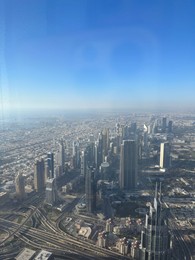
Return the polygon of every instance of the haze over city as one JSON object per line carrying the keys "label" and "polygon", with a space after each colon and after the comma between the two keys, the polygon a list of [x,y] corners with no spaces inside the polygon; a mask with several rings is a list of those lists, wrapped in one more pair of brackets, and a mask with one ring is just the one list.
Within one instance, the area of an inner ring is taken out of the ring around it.
{"label": "haze over city", "polygon": [[1,0],[0,5],[0,25],[1,29],[0,38],[0,89],[0,110],[3,115],[8,109],[18,112],[37,109],[110,109],[125,108],[154,110],[163,109],[194,109],[195,79],[194,75],[195,67],[195,2],[190,0],[184,1],[131,1],[121,0],[93,1],[89,0],[77,1],[32,0],[28,1]]}
{"label": "haze over city", "polygon": [[110,260],[195,260],[195,222],[194,215],[195,193],[195,37],[195,0],[14,0],[0,0],[0,260]]}

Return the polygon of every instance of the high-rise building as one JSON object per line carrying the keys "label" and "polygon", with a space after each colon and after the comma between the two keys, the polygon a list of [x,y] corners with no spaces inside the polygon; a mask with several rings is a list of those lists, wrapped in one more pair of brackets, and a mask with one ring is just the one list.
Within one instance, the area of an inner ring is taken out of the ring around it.
{"label": "high-rise building", "polygon": [[89,143],[86,148],[85,150],[86,162],[87,166],[89,167],[93,166],[94,168],[95,164],[95,144],[93,143]]}
{"label": "high-rise building", "polygon": [[163,117],[162,122],[162,130],[164,134],[166,132],[167,122],[167,118],[165,117]]}
{"label": "high-rise building", "polygon": [[171,161],[170,148],[170,144],[167,142],[163,142],[165,143],[161,143],[160,146],[160,168],[169,168],[171,165]]}
{"label": "high-rise building", "polygon": [[16,177],[15,179],[16,195],[19,200],[20,200],[24,199],[25,195],[25,180],[23,175],[21,174],[23,173],[19,173]]}
{"label": "high-rise building", "polygon": [[131,125],[131,133],[132,131],[135,135],[137,130],[137,126],[136,122],[132,122]]}
{"label": "high-rise building", "polygon": [[50,178],[54,178],[54,154],[52,153],[48,153],[47,156],[46,163],[47,173],[47,177]]}
{"label": "high-rise building", "polygon": [[94,162],[96,169],[99,168],[101,159],[99,148],[99,141],[95,141],[94,148]]}
{"label": "high-rise building", "polygon": [[110,167],[109,163],[105,161],[105,162],[102,163],[100,167],[101,177],[102,180],[109,180]]}
{"label": "high-rise building", "polygon": [[38,192],[42,192],[45,188],[45,183],[46,179],[45,172],[45,163],[43,158],[39,161],[38,159],[35,164],[34,179],[34,187],[37,193]]}
{"label": "high-rise building", "polygon": [[84,176],[86,175],[86,165],[87,167],[86,162],[86,158],[85,151],[82,151],[81,154],[81,175]]}
{"label": "high-rise building", "polygon": [[72,154],[72,166],[76,169],[78,169],[80,166],[80,154],[79,143],[78,141],[74,141],[73,143]]}
{"label": "high-rise building", "polygon": [[88,168],[90,169],[87,169],[87,172],[85,180],[85,184],[86,202],[86,206],[87,212],[92,213],[96,210],[96,188],[95,173],[93,169],[92,168]]}
{"label": "high-rise building", "polygon": [[57,165],[59,166],[58,169],[60,169],[59,176],[63,173],[65,172],[65,150],[63,141],[62,140],[59,144],[59,149],[57,153]]}
{"label": "high-rise building", "polygon": [[47,179],[46,184],[46,203],[53,206],[55,204],[56,200],[56,179],[54,178],[50,178],[52,179]]}
{"label": "high-rise building", "polygon": [[107,128],[103,130],[102,133],[102,162],[106,161],[105,160],[105,158],[108,154],[109,142],[109,129]]}
{"label": "high-rise building", "polygon": [[156,185],[155,197],[154,198],[154,203],[150,207],[149,213],[146,214],[145,225],[144,229],[141,234],[141,238],[140,253],[139,260],[167,260],[171,259],[171,237],[169,232],[168,231],[167,221],[165,217],[165,212],[163,212],[161,200],[161,190],[159,195],[158,190]]}
{"label": "high-rise building", "polygon": [[137,146],[136,141],[132,140],[124,140],[121,146],[120,163],[120,173],[119,180],[120,188],[126,190],[132,190],[136,188],[137,176]]}
{"label": "high-rise building", "polygon": [[173,131],[173,121],[170,120],[168,123],[168,133],[172,133]]}

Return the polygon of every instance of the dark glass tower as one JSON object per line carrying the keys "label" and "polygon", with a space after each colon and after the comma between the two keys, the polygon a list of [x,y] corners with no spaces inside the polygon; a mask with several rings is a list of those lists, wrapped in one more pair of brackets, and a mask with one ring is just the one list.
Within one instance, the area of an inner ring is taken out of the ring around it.
{"label": "dark glass tower", "polygon": [[136,188],[137,176],[137,148],[136,141],[132,140],[124,140],[121,146],[120,163],[120,174],[119,178],[120,188],[126,190],[132,190]]}
{"label": "dark glass tower", "polygon": [[145,226],[143,232],[142,230],[141,238],[140,255],[139,260],[170,260],[171,258],[171,237],[169,231],[168,233],[168,229],[167,222],[165,216],[165,212],[163,212],[161,204],[161,190],[159,196],[158,193],[157,184],[155,194],[154,201],[153,205],[150,206],[150,209],[148,214],[146,214]]}
{"label": "dark glass tower", "polygon": [[85,180],[85,186],[86,200],[86,204],[87,212],[92,213],[94,213],[96,209],[96,187],[95,174],[92,168],[89,168],[87,171],[86,177]]}

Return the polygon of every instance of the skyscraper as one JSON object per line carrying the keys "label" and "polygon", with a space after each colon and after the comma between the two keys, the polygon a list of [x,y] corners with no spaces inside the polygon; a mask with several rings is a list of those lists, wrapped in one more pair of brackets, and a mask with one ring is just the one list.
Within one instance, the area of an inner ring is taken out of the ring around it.
{"label": "skyscraper", "polygon": [[160,168],[169,168],[171,165],[170,147],[170,144],[167,142],[163,143],[161,143],[160,146]]}
{"label": "skyscraper", "polygon": [[15,180],[16,194],[17,198],[21,200],[24,199],[25,195],[25,184],[24,175],[23,177],[22,173],[20,173],[16,176]]}
{"label": "skyscraper", "polygon": [[163,117],[162,122],[162,130],[164,134],[166,132],[167,122],[167,118],[165,117]]}
{"label": "skyscraper", "polygon": [[85,180],[85,186],[86,200],[86,204],[87,212],[92,213],[96,210],[96,187],[95,174],[93,169],[91,168],[90,167],[87,171],[86,177]]}
{"label": "skyscraper", "polygon": [[53,206],[55,204],[56,200],[56,179],[54,178],[50,178],[52,179],[47,179],[46,184],[46,203]]}
{"label": "skyscraper", "polygon": [[54,178],[54,155],[53,153],[49,153],[48,152],[46,161],[47,165],[46,164],[47,168],[48,173],[47,171],[47,177],[50,178]]}
{"label": "skyscraper", "polygon": [[106,161],[105,160],[105,158],[108,154],[109,142],[109,129],[107,128],[103,130],[102,133],[102,162]]}
{"label": "skyscraper", "polygon": [[136,122],[132,122],[131,125],[131,132],[133,132],[135,134],[137,130],[137,126]]}
{"label": "skyscraper", "polygon": [[73,162],[73,166],[76,170],[77,169],[80,167],[80,154],[79,143],[78,141],[74,141],[73,143],[72,156]]}
{"label": "skyscraper", "polygon": [[36,192],[40,192],[44,190],[45,188],[45,183],[46,179],[45,172],[45,163],[43,158],[39,161],[38,159],[35,164],[34,179],[34,187],[36,191]]}
{"label": "skyscraper", "polygon": [[65,172],[65,150],[64,145],[62,139],[61,142],[59,144],[59,149],[57,153],[57,163],[58,167],[57,167],[59,171],[58,175],[60,176],[61,174]]}
{"label": "skyscraper", "polygon": [[168,133],[172,133],[173,129],[173,121],[170,120],[168,123]]}
{"label": "skyscraper", "polygon": [[121,146],[120,161],[120,172],[119,181],[120,187],[121,189],[130,190],[135,189],[137,180],[137,148],[136,141],[132,140],[124,140]]}
{"label": "skyscraper", "polygon": [[81,175],[84,176],[86,175],[86,158],[85,151],[82,151],[81,154]]}
{"label": "skyscraper", "polygon": [[144,229],[141,234],[141,238],[140,255],[139,260],[167,260],[171,259],[171,237],[168,231],[167,220],[166,222],[165,213],[162,209],[161,198],[161,194],[158,195],[158,190],[156,185],[155,195],[154,199],[154,203],[150,207],[149,213],[146,214],[145,225]]}

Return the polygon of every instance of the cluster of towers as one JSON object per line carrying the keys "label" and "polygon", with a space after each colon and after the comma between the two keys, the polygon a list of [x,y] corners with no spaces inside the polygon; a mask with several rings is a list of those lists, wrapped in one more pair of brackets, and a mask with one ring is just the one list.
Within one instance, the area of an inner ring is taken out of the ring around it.
{"label": "cluster of towers", "polygon": [[[65,154],[64,145],[62,141],[59,144],[59,148],[56,154],[56,158],[54,161],[54,153],[48,153],[46,157],[36,161],[34,165],[34,190],[37,192],[41,192],[45,191],[46,193],[46,203],[53,205],[55,203],[56,199],[56,177],[59,177],[65,170]],[[15,181],[16,191],[16,195],[19,200],[21,200],[25,198],[25,179],[21,172],[16,176]],[[56,162],[56,166],[55,167],[54,162]]]}
{"label": "cluster of towers", "polygon": [[86,207],[88,212],[92,213],[95,211],[96,199],[95,201],[96,193],[96,175],[98,174],[101,179],[107,180],[109,171],[109,162],[114,154],[118,159],[120,155],[120,166],[119,181],[119,185],[122,190],[132,191],[136,188],[137,178],[138,151],[137,147],[136,132],[137,127],[135,123],[130,126],[122,126],[117,123],[116,128],[115,137],[111,139],[109,135],[109,129],[104,129],[98,136],[98,140],[95,142],[90,144],[85,150],[81,152],[80,160],[81,173],[85,178]]}

